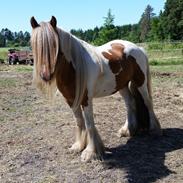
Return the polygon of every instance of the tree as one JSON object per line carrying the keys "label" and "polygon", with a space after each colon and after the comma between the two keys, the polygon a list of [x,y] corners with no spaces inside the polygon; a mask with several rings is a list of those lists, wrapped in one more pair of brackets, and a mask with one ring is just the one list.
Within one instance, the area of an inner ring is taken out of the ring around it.
{"label": "tree", "polygon": [[98,34],[98,36],[94,42],[94,44],[99,45],[101,45],[107,42],[117,38],[117,32],[118,32],[116,27],[114,25],[114,15],[112,15],[111,11],[109,8],[107,15],[107,17],[104,17],[104,25],[101,29]]}
{"label": "tree", "polygon": [[113,14],[112,16],[111,9],[109,9],[107,15],[107,17],[104,17],[104,27],[109,27],[113,25],[114,25],[114,20],[115,16]]}
{"label": "tree", "polygon": [[26,31],[23,35],[24,36],[24,40],[28,43],[30,40],[30,33]]}
{"label": "tree", "polygon": [[5,45],[4,37],[0,32],[0,47],[4,47]]}
{"label": "tree", "polygon": [[162,38],[164,38],[170,40],[182,40],[183,38],[183,0],[167,0],[165,4],[164,11],[160,16],[160,25],[163,31],[162,32]]}
{"label": "tree", "polygon": [[144,12],[141,17],[139,23],[135,24],[131,24],[119,26],[114,26],[114,20],[115,16],[114,16],[109,8],[107,15],[104,19],[103,26],[88,30],[84,31],[82,29],[78,30],[71,30],[71,33],[88,42],[92,43],[96,45],[100,45],[105,43],[114,39],[121,39],[128,40],[134,42],[154,41],[175,40],[183,40],[183,0],[167,0],[165,4],[164,11],[160,11],[160,13],[157,17],[153,12],[153,8],[149,5],[145,8]]}
{"label": "tree", "polygon": [[6,45],[5,33],[5,29],[2,29],[0,33],[0,47],[5,47]]}
{"label": "tree", "polygon": [[131,30],[127,39],[127,40],[138,43],[139,42],[140,42],[139,36],[140,38],[140,33],[139,24],[134,24],[132,25],[131,26]]}
{"label": "tree", "polygon": [[151,21],[155,14],[153,12],[153,8],[149,5],[148,4],[144,12],[145,13],[143,13],[139,23],[140,25],[140,41],[144,42],[146,40],[151,29]]}
{"label": "tree", "polygon": [[159,16],[156,16],[152,18],[151,23],[151,29],[149,33],[148,39],[150,40],[148,41],[163,41],[165,38],[163,32],[162,26],[161,25]]}

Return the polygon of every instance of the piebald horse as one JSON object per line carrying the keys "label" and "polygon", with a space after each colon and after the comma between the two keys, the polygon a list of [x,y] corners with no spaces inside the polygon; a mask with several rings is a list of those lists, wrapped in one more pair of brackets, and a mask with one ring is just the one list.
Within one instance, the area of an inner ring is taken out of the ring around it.
{"label": "piebald horse", "polygon": [[120,40],[115,40],[98,47],[91,45],[84,41],[79,39],[67,32],[57,27],[57,19],[53,16],[49,22],[41,22],[39,25],[33,16],[31,19],[32,32],[31,39],[31,44],[35,61],[34,66],[33,81],[43,92],[51,95],[55,93],[58,89],[62,94],[71,108],[76,119],[77,126],[76,137],[76,141],[70,149],[75,152],[82,152],[81,156],[81,160],[85,162],[97,157],[101,159],[105,151],[104,145],[96,128],[94,123],[93,110],[93,98],[98,97],[102,97],[111,95],[118,91],[124,99],[127,110],[127,118],[125,123],[118,132],[119,136],[133,136],[139,131],[148,131],[159,136],[161,133],[161,128],[153,109],[150,72],[147,57],[143,49],[128,41]]}

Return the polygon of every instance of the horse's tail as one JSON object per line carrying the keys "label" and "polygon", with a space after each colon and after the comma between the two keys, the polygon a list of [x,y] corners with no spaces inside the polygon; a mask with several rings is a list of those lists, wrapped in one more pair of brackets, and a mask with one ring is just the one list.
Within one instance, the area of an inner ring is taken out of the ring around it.
{"label": "horse's tail", "polygon": [[149,129],[150,121],[149,111],[146,105],[145,106],[144,100],[135,83],[134,82],[130,82],[129,84],[129,88],[131,93],[135,100],[135,112],[137,125],[135,129],[137,131],[143,130],[147,130]]}
{"label": "horse's tail", "polygon": [[152,103],[153,103],[152,96],[152,83],[151,79],[150,68],[148,63],[148,59],[146,56],[147,66],[147,87],[149,95],[150,98]]}

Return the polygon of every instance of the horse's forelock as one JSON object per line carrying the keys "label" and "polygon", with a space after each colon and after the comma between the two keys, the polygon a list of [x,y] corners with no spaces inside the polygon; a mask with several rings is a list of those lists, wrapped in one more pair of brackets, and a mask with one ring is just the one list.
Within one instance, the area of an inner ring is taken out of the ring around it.
{"label": "horse's forelock", "polygon": [[44,66],[48,71],[51,75],[54,72],[55,66],[57,59],[59,47],[59,43],[58,36],[56,32],[52,26],[48,23],[42,22],[41,24],[40,22],[40,27],[38,27],[35,29],[33,29],[31,41],[34,55],[35,59],[36,67],[37,70],[42,70],[40,69]]}
{"label": "horse's forelock", "polygon": [[[32,30],[31,43],[35,61],[34,70],[33,80],[37,87],[41,89],[43,91],[47,84],[48,85],[52,85],[52,79],[54,84],[54,79],[53,74],[55,70],[55,65],[56,63],[59,50],[59,39],[57,33],[54,29],[50,23],[41,22],[39,27],[36,28]],[[51,80],[48,82],[44,82],[41,78],[42,76],[42,78],[46,77],[44,78]],[[51,91],[48,91],[48,92],[50,96]]]}

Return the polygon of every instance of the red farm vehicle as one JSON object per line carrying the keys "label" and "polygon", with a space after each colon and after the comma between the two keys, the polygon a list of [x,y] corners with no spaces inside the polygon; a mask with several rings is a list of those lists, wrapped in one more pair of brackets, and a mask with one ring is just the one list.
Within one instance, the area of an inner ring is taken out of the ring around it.
{"label": "red farm vehicle", "polygon": [[8,57],[8,62],[10,65],[19,64],[28,64],[33,65],[33,56],[31,51],[27,50],[21,50],[9,49],[8,52],[9,50]]}

